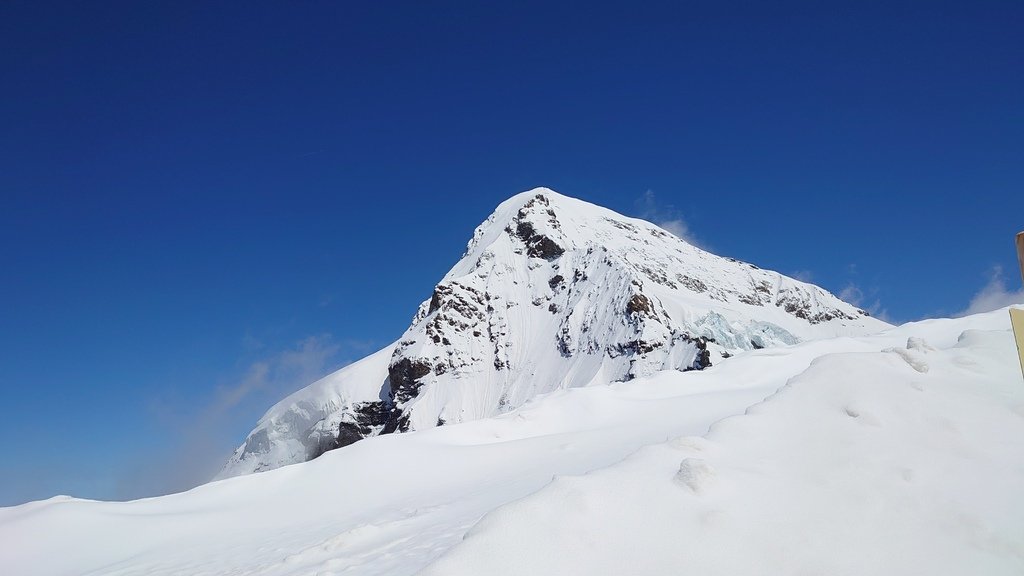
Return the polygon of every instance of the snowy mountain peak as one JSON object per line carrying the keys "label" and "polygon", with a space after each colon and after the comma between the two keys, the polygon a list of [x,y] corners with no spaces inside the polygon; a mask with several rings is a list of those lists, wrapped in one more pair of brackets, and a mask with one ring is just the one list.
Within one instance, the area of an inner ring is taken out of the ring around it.
{"label": "snowy mountain peak", "polygon": [[664,370],[699,370],[744,350],[789,344],[820,337],[874,332],[886,326],[820,288],[732,259],[719,257],[691,245],[657,226],[539,187],[506,200],[475,231],[464,255],[421,305],[408,329],[395,344],[286,398],[267,413],[225,467],[222,477],[254,472],[305,460],[369,436],[420,429],[487,417],[515,409],[537,395],[560,389],[622,381]]}

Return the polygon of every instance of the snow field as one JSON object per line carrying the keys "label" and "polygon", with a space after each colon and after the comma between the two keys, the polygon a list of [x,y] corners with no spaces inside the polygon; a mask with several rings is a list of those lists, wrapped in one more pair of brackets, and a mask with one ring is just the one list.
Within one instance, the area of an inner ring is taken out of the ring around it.
{"label": "snow field", "polygon": [[[909,325],[891,332],[917,334],[903,348],[885,347],[882,351],[838,353],[821,357],[768,400],[714,425],[704,440],[685,439],[643,449],[619,464],[543,488],[529,497],[488,514],[460,544],[421,574],[670,574],[932,574],[1024,574],[1024,389],[1011,336],[1004,325],[1005,309],[981,318]],[[949,343],[951,326],[965,328],[956,343]]]}
{"label": "snow field", "polygon": [[[1024,390],[1004,310],[967,318],[909,324],[874,336],[838,338],[743,353],[702,372],[667,371],[628,382],[555,391],[502,416],[406,434],[379,436],[327,454],[311,462],[207,484],[185,493],[124,503],[86,501],[63,497],[0,510],[0,565],[5,573],[24,575],[187,575],[428,574],[867,574],[1020,574],[1024,528]],[[906,351],[929,368],[916,370],[902,353]]]}

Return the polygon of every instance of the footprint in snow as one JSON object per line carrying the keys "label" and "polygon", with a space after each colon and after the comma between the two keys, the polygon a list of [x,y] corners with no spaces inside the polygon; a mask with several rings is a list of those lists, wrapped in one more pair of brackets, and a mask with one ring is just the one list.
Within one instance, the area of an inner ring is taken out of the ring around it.
{"label": "footprint in snow", "polygon": [[859,422],[866,425],[875,426],[880,426],[880,420],[872,413],[864,410],[856,406],[849,405],[844,408],[846,415],[857,420]]}

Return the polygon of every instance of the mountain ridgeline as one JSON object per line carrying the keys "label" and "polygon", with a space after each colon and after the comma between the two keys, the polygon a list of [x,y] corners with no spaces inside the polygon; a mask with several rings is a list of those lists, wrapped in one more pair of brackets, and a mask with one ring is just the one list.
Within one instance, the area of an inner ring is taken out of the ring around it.
{"label": "mountain ridgeline", "polygon": [[513,410],[538,395],[565,388],[605,384],[646,376],[661,370],[700,370],[745,350],[793,344],[806,339],[877,332],[887,325],[818,287],[743,262],[710,254],[651,224],[542,188],[510,197],[475,231],[464,255],[421,305],[407,330],[396,343],[293,394],[270,409],[224,467],[220,478],[255,472],[312,459],[326,452],[375,435],[415,430],[499,415]]}

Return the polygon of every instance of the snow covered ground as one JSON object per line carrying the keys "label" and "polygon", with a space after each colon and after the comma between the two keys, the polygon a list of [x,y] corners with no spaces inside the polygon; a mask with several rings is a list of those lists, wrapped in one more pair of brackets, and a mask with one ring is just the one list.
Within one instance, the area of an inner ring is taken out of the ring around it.
{"label": "snow covered ground", "polygon": [[211,574],[564,574],[1023,574],[1024,566],[1024,388],[1005,310],[959,319],[912,323],[872,336],[811,341],[794,346],[745,352],[700,372],[665,371],[629,382],[552,392],[502,416],[405,434],[378,436],[332,452],[310,462],[208,484],[185,493],[124,503],[86,501],[63,497],[0,509],[0,565],[4,574]]}

